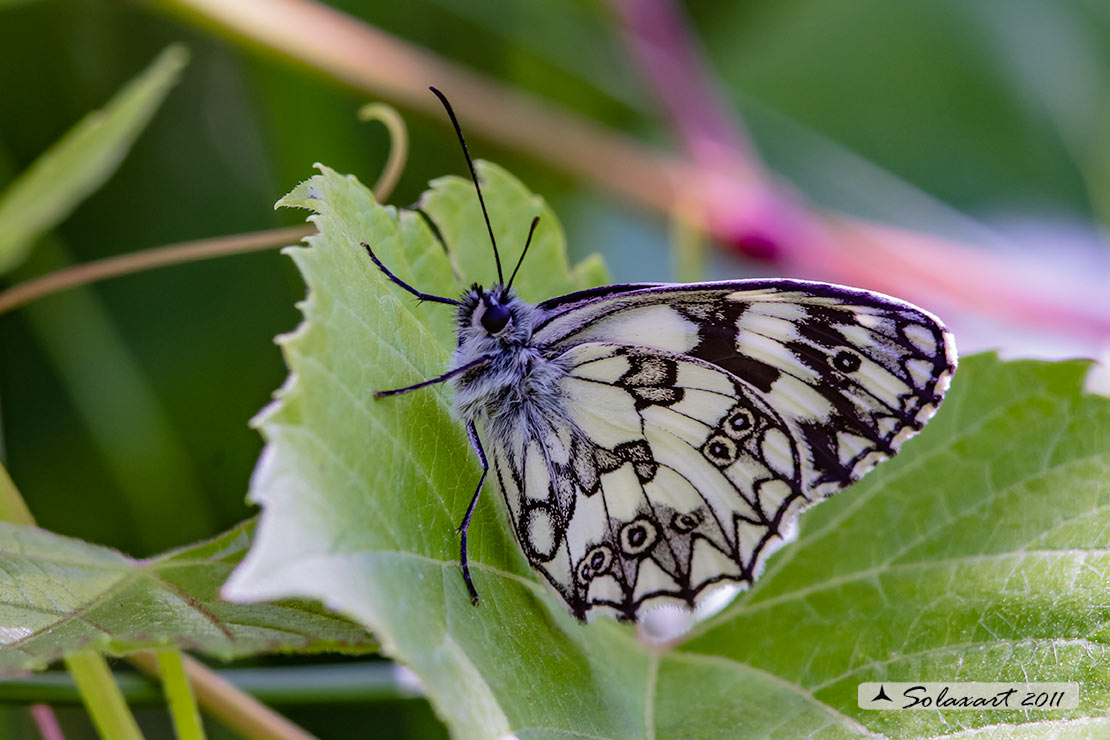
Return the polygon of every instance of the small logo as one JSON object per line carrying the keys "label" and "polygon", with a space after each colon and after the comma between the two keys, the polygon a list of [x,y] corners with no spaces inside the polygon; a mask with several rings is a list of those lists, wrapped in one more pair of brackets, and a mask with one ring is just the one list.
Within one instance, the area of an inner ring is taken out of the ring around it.
{"label": "small logo", "polygon": [[1078,708],[1079,688],[1077,683],[925,682],[865,682],[858,685],[858,704],[860,708],[870,710],[894,710],[917,709],[949,711],[972,710],[992,710],[1051,711]]}

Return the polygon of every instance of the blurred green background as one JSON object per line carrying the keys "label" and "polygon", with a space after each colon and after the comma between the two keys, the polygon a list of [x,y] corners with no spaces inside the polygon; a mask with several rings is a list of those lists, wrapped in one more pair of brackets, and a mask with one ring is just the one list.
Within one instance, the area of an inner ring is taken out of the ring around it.
{"label": "blurred green background", "polygon": [[[1033,256],[1049,265],[1061,249],[1105,266],[1106,248],[1099,235],[1110,212],[1110,5],[1103,0],[942,0],[913,4],[875,0],[747,2],[692,1],[684,5],[728,102],[740,113],[768,167],[817,201],[856,213],[949,232],[975,232],[980,221],[1005,232],[1038,234]],[[49,298],[0,317],[1,456],[42,527],[144,556],[209,536],[252,514],[243,497],[262,442],[246,424],[286,377],[273,336],[296,327],[303,284],[288,258],[271,250],[137,274]],[[175,242],[301,223],[304,214],[273,211],[272,204],[321,162],[373,183],[385,158],[389,141],[380,125],[357,123],[355,110],[370,99],[312,70],[213,33],[147,3],[82,0],[0,1],[0,187],[88,112],[102,105],[170,43],[183,42],[193,54],[183,77],[115,175],[52,234],[6,284],[51,270],[65,259],[82,262]],[[413,0],[407,3],[329,3],[382,30],[663,149],[675,144],[620,34],[612,6],[600,1],[482,0]],[[575,259],[600,250],[617,281],[672,279],[668,222],[469,130],[473,153],[506,166],[550,201],[562,219]],[[422,703],[288,711],[323,738],[358,736],[373,722],[386,728],[374,737],[434,735],[441,732]],[[410,206],[432,177],[463,171],[461,157],[443,116],[431,118],[402,109],[411,137],[408,164],[390,202]],[[776,273],[776,269],[718,250],[709,266],[714,278]],[[11,733],[32,732],[22,713],[4,711]],[[73,738],[88,732],[75,711],[62,717]],[[993,343],[981,332],[964,349]],[[163,714],[149,719],[169,733]]]}

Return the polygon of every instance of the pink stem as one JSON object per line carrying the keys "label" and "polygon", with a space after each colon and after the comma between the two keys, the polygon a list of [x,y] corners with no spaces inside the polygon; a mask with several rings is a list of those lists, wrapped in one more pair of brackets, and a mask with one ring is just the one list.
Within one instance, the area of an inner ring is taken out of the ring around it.
{"label": "pink stem", "polygon": [[774,213],[781,210],[777,195],[768,183],[769,179],[753,150],[743,127],[711,83],[713,75],[681,12],[666,0],[611,0],[626,30],[625,36],[631,52],[652,84],[652,89],[691,159],[704,177],[701,190],[711,205],[705,213],[710,222],[706,225],[711,232],[728,234],[727,241],[741,252],[757,258],[773,260],[779,258],[779,246],[787,235],[777,232],[782,220],[758,217],[761,212]]}
{"label": "pink stem", "polygon": [[706,61],[688,31],[687,24],[676,7],[664,0],[612,0],[625,25],[632,52],[654,83],[653,89],[692,157],[701,166],[720,168],[723,158],[727,168],[747,173],[752,177],[762,178],[761,168],[752,152],[744,132],[709,81],[713,79]]}
{"label": "pink stem", "polygon": [[822,211],[809,205],[767,174],[751,147],[742,123],[710,82],[712,74],[683,14],[668,0],[610,0],[624,26],[627,43],[694,164],[688,182],[677,185],[701,209],[707,231],[747,255],[772,260],[784,269],[809,277],[838,280],[927,302],[940,299],[952,305],[1011,321],[1105,341],[1110,335],[1110,318],[1105,311],[1050,296],[995,255],[953,241]]}
{"label": "pink stem", "polygon": [[44,704],[35,704],[30,707],[30,711],[34,722],[43,740],[66,740],[62,732],[53,709],[49,706]]}

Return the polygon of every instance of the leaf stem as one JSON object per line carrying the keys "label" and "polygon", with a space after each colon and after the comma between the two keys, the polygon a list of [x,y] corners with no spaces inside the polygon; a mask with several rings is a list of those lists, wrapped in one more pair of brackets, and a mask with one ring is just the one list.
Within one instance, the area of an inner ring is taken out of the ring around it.
{"label": "leaf stem", "polygon": [[264,250],[287,245],[315,232],[312,226],[298,226],[223,237],[184,242],[63,268],[40,277],[22,282],[0,293],[0,314],[13,310],[52,293],[111,278],[151,269],[216,257]]}
{"label": "leaf stem", "polygon": [[[0,293],[0,315],[54,293],[98,281],[152,269],[211,258],[271,249],[294,243],[316,231],[312,226],[298,226],[173,244],[64,268],[18,284]],[[387,162],[373,188],[375,199],[380,203],[388,199],[400,177],[407,159],[408,147],[407,129],[400,115],[389,104],[371,103],[362,107],[358,114],[361,121],[378,120],[384,124],[390,135],[390,149]],[[0,513],[4,511],[5,500],[2,480],[0,480]]]}
{"label": "leaf stem", "polygon": [[426,89],[433,82],[450,95],[460,119],[478,134],[580,177],[600,183],[630,199],[666,213],[671,204],[682,173],[690,169],[682,159],[652,149],[542,99],[463,68],[449,60],[377,29],[322,3],[299,0],[239,0],[233,4],[221,0],[147,0],[151,6],[195,24],[269,50],[338,79],[353,88],[441,119],[437,101]]}
{"label": "leaf stem", "polygon": [[83,702],[102,740],[143,740],[143,736],[121,693],[103,656],[91,651],[84,651],[66,657],[64,663],[76,682],[81,693]]}
{"label": "leaf stem", "polygon": [[43,740],[66,740],[61,729],[56,716],[52,708],[45,704],[35,704],[30,707],[30,713],[38,731]]}
{"label": "leaf stem", "polygon": [[182,653],[177,649],[156,650],[157,662],[170,712],[178,740],[205,740],[205,734],[193,691],[184,669]]}
{"label": "leaf stem", "polygon": [[372,188],[375,198],[380,203],[385,202],[393,190],[400,177],[406,163],[408,151],[408,142],[407,129],[401,116],[393,107],[383,103],[378,102],[365,105],[358,112],[358,116],[361,121],[377,120],[385,126],[390,136],[390,149],[386,165]]}
{"label": "leaf stem", "polygon": [[[204,665],[187,655],[182,655],[182,667],[196,693],[196,697],[207,713],[249,740],[316,740],[315,737],[245,693]],[[131,662],[148,674],[158,676],[160,663],[150,653],[140,653],[130,657]]]}
{"label": "leaf stem", "polygon": [[[396,664],[384,660],[353,663],[219,669],[216,673],[240,690],[267,704],[293,705],[346,704],[364,704],[368,702],[395,702],[425,699],[419,690],[405,679],[403,673]],[[0,704],[48,703],[56,706],[80,704],[80,697],[72,678],[64,671],[53,670],[0,680]],[[161,706],[165,698],[158,686],[145,675],[129,671],[115,671],[115,679],[130,706]]]}

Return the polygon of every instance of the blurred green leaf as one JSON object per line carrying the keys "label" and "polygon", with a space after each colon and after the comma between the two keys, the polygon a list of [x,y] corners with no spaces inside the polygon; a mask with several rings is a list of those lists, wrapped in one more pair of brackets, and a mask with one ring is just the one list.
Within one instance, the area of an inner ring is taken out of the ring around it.
{"label": "blurred green leaf", "polygon": [[[204,538],[220,528],[198,478],[197,465],[191,460],[180,436],[180,425],[173,424],[168,417],[164,396],[155,388],[141,359],[135,355],[96,290],[85,285],[26,307],[23,314],[39,345],[75,406],[75,414],[63,421],[68,427],[77,417],[91,436],[113,481],[108,496],[121,499],[127,508],[117,516],[121,524],[131,528],[131,535],[120,548],[150,556],[170,547]],[[72,263],[70,250],[52,232],[39,239],[27,263],[15,271],[16,276],[33,272],[33,267],[48,273]],[[25,489],[37,513],[44,486]],[[66,525],[48,528],[71,532]],[[241,490],[240,482],[232,490]]]}
{"label": "blurred green leaf", "polygon": [[0,627],[0,675],[45,667],[55,659],[89,649],[116,656],[139,650],[179,645],[225,659],[264,653],[334,651],[359,655],[375,651],[378,646],[363,628],[306,603],[240,605],[219,600],[219,587],[248,549],[253,522],[249,521],[212,540],[147,560],[134,560],[118,552],[29,526],[0,523]]}
{"label": "blurred green leaf", "polygon": [[[525,245],[532,218],[540,217],[527,262],[522,267],[512,285],[523,299],[534,302],[595,285],[605,280],[605,274],[598,257],[591,258],[573,270],[568,267],[563,230],[554,213],[542,198],[527,191],[521,183],[502,169],[489,163],[479,162],[478,169],[483,185],[483,193],[495,230],[504,279],[508,281]],[[489,234],[471,182],[453,175],[435,180],[420,202],[420,209],[429,216],[448,245],[456,273],[465,285],[475,281],[485,285],[492,285],[497,275]],[[453,292],[458,293],[460,288],[455,285]]]}
{"label": "blurred green leaf", "polygon": [[6,468],[0,462],[0,521],[4,521],[20,523],[33,523],[33,518],[26,504],[11,478]]}
{"label": "blurred green leaf", "polygon": [[159,106],[188,60],[188,53],[184,47],[175,45],[164,50],[146,70],[122,89],[104,108],[89,114],[41,156],[0,194],[0,272],[6,272],[22,261],[38,236],[66,218],[77,205],[106,181],[116,169]]}
{"label": "blurred green leaf", "polygon": [[[274,404],[256,420],[269,443],[250,495],[265,507],[257,545],[224,589],[234,599],[312,596],[363,621],[382,641],[384,651],[419,673],[434,704],[457,737],[672,737],[925,736],[995,725],[1032,737],[1051,732],[1091,738],[1110,729],[1110,660],[1106,652],[1110,558],[1110,400],[1081,393],[1084,363],[1002,363],[992,355],[966,359],[937,418],[898,458],[803,518],[800,540],[781,552],[754,590],[667,650],[641,644],[631,628],[605,619],[580,626],[535,579],[513,540],[495,490],[482,497],[471,529],[472,567],[482,604],[471,607],[458,568],[457,526],[478,476],[478,466],[442,387],[375,402],[370,393],[426,379],[444,371],[453,344],[449,308],[415,302],[386,280],[356,245],[368,240],[386,265],[422,290],[450,295],[461,287],[450,278],[448,257],[418,215],[375,205],[360,183],[325,168],[282,200],[282,205],[312,208],[320,234],[290,252],[309,284],[303,325],[280,340],[293,375]],[[857,682],[881,680],[1079,681],[1081,708],[1068,712],[864,712],[856,707]],[[561,239],[549,211],[507,174],[488,164],[480,168],[496,231],[510,261],[532,213],[542,212],[546,229],[524,269],[524,295],[533,298],[586,284],[567,272]],[[437,181],[423,202],[468,281],[492,277],[489,248],[471,188],[456,178]]]}
{"label": "blurred green leaf", "polygon": [[[456,22],[460,21],[482,29],[504,48],[506,77],[525,79],[538,77],[544,79],[546,88],[565,95],[573,91],[582,98],[581,88],[597,90],[613,100],[635,104],[640,93],[635,84],[635,69],[622,52],[619,38],[614,32],[608,8],[602,4],[569,2],[565,3],[521,2],[506,0],[460,3],[449,0],[425,0],[425,13],[435,13]],[[373,19],[375,23],[389,20],[381,9],[375,8]],[[574,39],[575,43],[567,44],[566,39]],[[417,26],[410,18],[409,27]]]}

